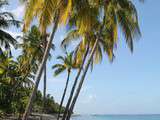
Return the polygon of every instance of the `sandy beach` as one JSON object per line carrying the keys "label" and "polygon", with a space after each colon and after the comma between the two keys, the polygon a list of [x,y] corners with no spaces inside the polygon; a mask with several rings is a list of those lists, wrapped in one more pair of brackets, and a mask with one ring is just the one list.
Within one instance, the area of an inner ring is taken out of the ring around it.
{"label": "sandy beach", "polygon": [[[28,120],[56,120],[57,117],[56,116],[58,115],[54,114],[56,115],[45,114],[33,113],[32,114],[31,116],[30,116]],[[2,119],[5,120],[17,120],[18,118],[14,116],[10,116],[12,117],[2,118],[0,118],[0,120]]]}

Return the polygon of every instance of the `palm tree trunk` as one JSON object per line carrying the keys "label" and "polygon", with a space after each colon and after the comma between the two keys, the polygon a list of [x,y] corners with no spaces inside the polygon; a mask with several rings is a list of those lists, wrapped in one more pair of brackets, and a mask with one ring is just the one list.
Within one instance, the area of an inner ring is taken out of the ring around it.
{"label": "palm tree trunk", "polygon": [[[43,88],[44,86],[43,91],[43,108],[42,112],[45,113],[45,109],[46,105],[45,107],[46,97],[46,88],[47,74],[47,61],[44,68],[44,84]],[[46,50],[47,43],[46,45],[47,37],[45,32],[44,38],[45,42],[44,40],[44,47]]]}
{"label": "palm tree trunk", "polygon": [[61,101],[59,109],[58,116],[57,120],[59,120],[61,110],[63,103],[66,93],[68,86],[70,74],[70,70],[68,70],[68,74],[66,83],[65,87]]}
{"label": "palm tree trunk", "polygon": [[43,95],[43,113],[45,113],[45,109],[46,105],[45,107],[46,97],[46,84],[47,76],[46,65],[45,63],[44,72],[44,82]]}
{"label": "palm tree trunk", "polygon": [[92,59],[96,49],[98,41],[98,39],[96,39],[96,40],[93,47],[90,55],[84,70],[84,72],[82,76],[77,89],[74,97],[72,103],[68,112],[68,116],[67,116],[66,120],[69,120],[71,116],[73,110],[77,99],[79,95],[81,89],[85,78],[87,72]]}
{"label": "palm tree trunk", "polygon": [[70,103],[71,105],[71,100],[72,100],[75,89],[78,81],[78,79],[80,75],[82,70],[87,56],[89,51],[89,42],[87,48],[87,49],[83,58],[83,60],[79,70],[76,77],[72,88],[70,94],[67,104],[65,108],[65,110],[63,115],[62,120],[65,120],[66,117],[69,109]]}
{"label": "palm tree trunk", "polygon": [[31,111],[31,109],[35,95],[39,84],[42,73],[48,57],[50,49],[51,49],[52,41],[53,39],[58,26],[59,17],[59,13],[58,13],[55,18],[54,26],[52,30],[52,32],[46,47],[45,52],[43,56],[42,62],[41,63],[38,69],[35,79],[36,83],[35,81],[35,85],[34,87],[31,95],[27,106],[24,114],[22,120],[27,120],[27,118],[28,118]]}

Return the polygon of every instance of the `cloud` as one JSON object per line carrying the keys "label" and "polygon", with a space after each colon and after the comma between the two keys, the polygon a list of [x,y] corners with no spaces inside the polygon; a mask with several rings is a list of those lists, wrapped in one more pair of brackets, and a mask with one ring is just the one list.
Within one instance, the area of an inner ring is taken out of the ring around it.
{"label": "cloud", "polygon": [[16,18],[17,19],[22,19],[24,15],[25,7],[25,5],[23,4],[21,5],[20,5],[14,9],[10,11]]}
{"label": "cloud", "polygon": [[93,89],[91,85],[86,85],[85,87],[84,85],[81,91],[82,94],[86,94],[87,91],[91,91]]}
{"label": "cloud", "polygon": [[16,8],[11,9],[8,7],[2,7],[0,11],[3,12],[9,12],[13,14],[16,19],[22,20],[23,16],[24,16],[25,8],[25,4],[21,4],[17,6],[16,7]]}
{"label": "cloud", "polygon": [[81,103],[79,104],[88,104],[93,103],[96,99],[96,95],[92,93],[91,93],[89,94],[88,94],[80,98],[79,102]]}

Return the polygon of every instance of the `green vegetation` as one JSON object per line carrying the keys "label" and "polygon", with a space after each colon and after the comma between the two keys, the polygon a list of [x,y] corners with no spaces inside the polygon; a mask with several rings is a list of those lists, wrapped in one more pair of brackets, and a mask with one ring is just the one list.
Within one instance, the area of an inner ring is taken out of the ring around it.
{"label": "green vegetation", "polygon": [[[12,14],[8,12],[2,12],[1,14],[0,12],[0,35],[1,33],[0,40],[1,45],[0,50],[0,117],[5,117],[9,115],[13,115],[17,116],[21,119],[24,112],[34,85],[34,80],[35,74],[39,65],[41,61],[41,56],[43,56],[45,49],[45,41],[43,41],[42,36],[40,32],[36,26],[32,26],[31,30],[27,32],[22,36],[17,36],[17,38],[12,37],[9,33],[6,32],[1,30],[1,29],[8,28],[13,25],[17,27],[19,27],[20,23],[19,21],[15,20]],[[59,107],[58,103],[55,102],[53,97],[48,94],[45,98],[45,105],[48,107],[44,107],[44,97],[40,91],[36,91],[36,96],[34,100],[33,105],[32,111],[34,112],[51,114],[59,112]],[[13,46],[17,49],[18,49],[22,50],[21,54],[15,59],[11,56],[11,46]],[[0,7],[4,6],[2,5],[6,5],[9,3],[6,1],[0,1]],[[18,43],[17,41],[22,39],[23,43]],[[63,106],[60,112],[64,112],[64,110]],[[50,59],[51,55],[49,55]],[[7,15],[8,19],[6,17]]]}
{"label": "green vegetation", "polygon": [[[30,51],[26,51],[28,52],[19,56],[15,62],[12,57],[8,57],[8,52],[5,52],[1,53],[0,58],[0,112],[1,116],[13,115],[18,116],[21,118],[24,112],[29,99],[29,97],[33,89],[34,81],[34,72],[36,68],[37,70],[37,66],[34,59],[34,61],[31,65],[27,62],[31,61],[27,59],[23,59],[27,54]],[[32,111],[35,112],[42,113],[42,110],[44,110],[43,113],[51,114],[58,113],[59,111],[59,104],[55,102],[53,97],[48,94],[45,99],[45,105],[48,107],[43,108],[43,97],[41,92],[37,90],[36,94],[35,101],[34,99]],[[64,110],[63,106],[60,112],[63,112]],[[27,47],[26,47],[24,48],[29,48]]]}
{"label": "green vegetation", "polygon": [[[37,34],[38,30],[34,25],[29,33],[26,33],[25,37],[22,39],[24,40],[23,44],[17,44],[17,47],[22,49],[22,55],[18,56],[16,60],[12,60],[14,59],[8,55],[8,51],[0,53],[0,116],[4,117],[8,115],[13,115],[17,116],[21,118],[24,112],[29,99],[29,97],[33,89],[35,72],[39,63],[41,52],[42,54],[44,50],[39,48],[42,45],[36,44],[41,42],[36,41],[40,40]],[[45,105],[48,107],[43,108],[43,97],[41,92],[37,90],[36,94],[35,101],[34,99],[32,111],[34,112],[43,113],[51,114],[59,112],[59,107],[58,103],[55,102],[53,97],[48,94],[45,99]],[[64,112],[64,110],[63,106],[60,112]]]}
{"label": "green vegetation", "polygon": [[[53,114],[58,113],[59,109],[59,104],[55,102],[53,96],[52,96],[49,94],[47,94],[46,98],[45,103],[47,107],[44,109],[43,106],[43,97],[41,92],[39,90],[36,94],[36,99],[34,101],[34,106],[32,111],[35,112],[39,113],[43,113],[43,109],[44,110],[46,114]],[[61,113],[65,112],[64,111],[64,107],[62,107]]]}
{"label": "green vegetation", "polygon": [[[121,30],[128,46],[133,53],[134,39],[141,36],[140,30],[138,22],[138,17],[136,9],[133,3],[129,0],[37,0],[19,0],[26,5],[23,29],[23,36],[20,36],[15,39],[8,33],[2,30],[5,28],[9,28],[11,24],[18,27],[20,22],[15,20],[11,13],[6,12],[0,13],[0,86],[0,115],[14,114],[23,120],[27,120],[31,112],[46,113],[51,114],[58,113],[58,120],[60,113],[64,113],[62,120],[69,120],[73,111],[87,73],[89,68],[93,69],[95,64],[100,63],[103,57],[107,56],[110,62],[113,62],[115,56],[114,52],[115,48],[118,44],[118,30]],[[47,76],[46,72],[47,68],[46,65],[47,61],[51,56],[50,51],[53,47],[52,42],[56,32],[60,25],[64,26],[68,26],[67,35],[61,45],[65,50],[70,47],[70,43],[73,41],[77,41],[78,46],[75,47],[71,53],[66,52],[66,56],[59,56],[58,58],[61,62],[53,66],[55,77],[64,71],[67,71],[67,78],[61,101],[59,106],[50,95],[46,95],[46,82]],[[72,87],[66,107],[62,107],[67,90],[72,69],[76,69],[77,74],[75,77],[73,86]],[[11,57],[11,45],[23,52],[16,58]],[[44,87],[43,94],[39,91],[37,89],[43,73],[44,73]],[[0,8],[8,3],[6,0],[0,0]],[[32,21],[36,19],[33,18],[36,18],[38,25],[31,26]],[[47,32],[49,26],[53,26],[49,34]],[[22,43],[17,42],[20,39]],[[9,16],[7,20],[5,16]]]}

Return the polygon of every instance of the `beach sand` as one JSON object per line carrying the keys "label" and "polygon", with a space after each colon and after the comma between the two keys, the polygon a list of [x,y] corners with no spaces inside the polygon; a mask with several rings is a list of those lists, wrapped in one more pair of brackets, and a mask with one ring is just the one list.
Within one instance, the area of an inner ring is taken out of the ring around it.
{"label": "beach sand", "polygon": [[[56,116],[58,115],[54,114],[55,115],[45,114],[33,113],[29,116],[28,120],[57,120],[57,117]],[[11,116],[9,117],[5,118],[7,117],[3,118],[2,119],[2,120],[17,120],[17,117]],[[1,119],[0,117],[0,120],[1,120]]]}
{"label": "beach sand", "polygon": [[48,114],[40,114],[34,113],[30,116],[30,120],[56,120],[57,116],[56,118],[57,115],[56,114],[52,115]]}

